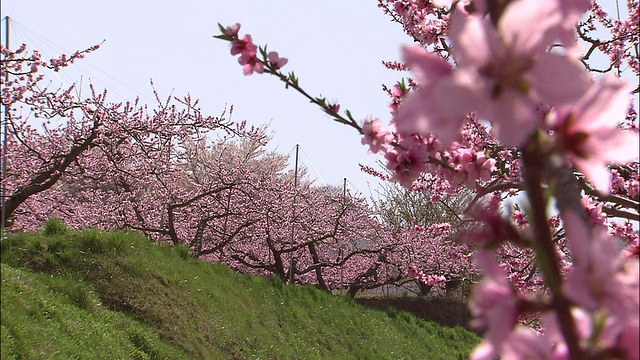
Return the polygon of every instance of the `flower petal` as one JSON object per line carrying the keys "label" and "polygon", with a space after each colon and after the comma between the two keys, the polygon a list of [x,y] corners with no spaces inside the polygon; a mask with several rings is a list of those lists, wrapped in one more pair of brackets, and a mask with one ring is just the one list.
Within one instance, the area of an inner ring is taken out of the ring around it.
{"label": "flower petal", "polygon": [[486,114],[487,118],[491,121],[496,138],[502,142],[505,146],[512,147],[521,146],[531,134],[538,124],[541,116],[537,112],[537,107],[530,99],[516,90],[510,89],[506,89],[499,98],[490,102],[490,106],[485,114],[478,114],[482,116]]}
{"label": "flower petal", "polygon": [[416,134],[423,136],[429,132],[438,130],[439,121],[436,119],[437,115],[436,105],[428,88],[421,88],[407,95],[400,105],[394,117],[395,126],[398,132],[404,136]]}
{"label": "flower petal", "polygon": [[632,130],[615,129],[610,132],[614,132],[614,134],[601,134],[606,136],[606,138],[599,140],[594,154],[594,157],[601,159],[603,162],[611,164],[623,164],[638,159],[640,151],[640,139],[638,133]]}
{"label": "flower petal", "polygon": [[584,159],[576,157],[571,160],[572,162],[577,169],[584,174],[584,175],[594,187],[597,190],[604,194],[608,194],[610,191],[610,187],[611,175],[604,163],[590,159]]}
{"label": "flower petal", "polygon": [[575,107],[576,108],[575,115],[580,124],[575,126],[586,132],[590,132],[604,128],[617,128],[618,124],[624,120],[631,100],[630,93],[630,86],[613,75],[609,75],[601,78],[594,84]]}
{"label": "flower petal", "polygon": [[591,85],[591,81],[587,73],[577,61],[572,61],[569,57],[546,53],[536,57],[533,67],[527,74],[527,81],[536,92],[543,102],[550,105],[555,105],[566,104],[577,100],[587,92]]}
{"label": "flower petal", "polygon": [[426,52],[426,50],[420,46],[404,46],[402,49],[403,58],[406,64],[416,77],[419,83],[426,85],[452,73],[451,65],[439,56]]}
{"label": "flower petal", "polygon": [[500,18],[498,25],[499,30],[507,44],[519,55],[531,56],[535,54],[539,54],[544,53],[555,37],[555,29],[560,26],[562,19],[558,1],[550,0],[541,1],[537,0],[521,0],[514,1],[509,4]]}
{"label": "flower petal", "polygon": [[451,16],[449,23],[449,34],[454,50],[454,54],[456,61],[459,66],[470,66],[479,68],[489,63],[491,59],[495,58],[495,54],[501,53],[503,46],[498,33],[494,27],[485,20],[477,16],[471,15],[467,16],[455,11]]}

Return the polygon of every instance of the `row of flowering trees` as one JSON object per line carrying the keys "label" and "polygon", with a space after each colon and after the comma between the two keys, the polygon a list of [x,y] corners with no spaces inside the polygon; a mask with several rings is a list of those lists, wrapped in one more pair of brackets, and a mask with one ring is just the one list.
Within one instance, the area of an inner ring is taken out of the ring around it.
{"label": "row of flowering trees", "polygon": [[[325,290],[346,289],[353,297],[359,290],[416,281],[405,275],[411,264],[420,265],[434,281],[429,287],[422,286],[422,294],[428,294],[434,285],[443,287],[446,281],[467,278],[475,274],[467,259],[453,252],[443,256],[440,251],[448,240],[448,225],[424,225],[406,230],[386,226],[363,199],[345,195],[341,189],[315,186],[305,178],[304,169],[299,170],[301,180],[297,185],[294,172],[288,169],[289,157],[265,150],[269,139],[263,130],[230,121],[232,109],[216,117],[203,115],[197,101],[189,97],[162,99],[156,94],[156,106],[140,104],[137,100],[129,103],[110,103],[105,92],[94,91],[86,98],[77,98],[73,87],[56,87],[47,75],[62,69],[96,48],[47,61],[43,60],[37,51],[29,52],[23,47],[15,51],[2,48],[3,105],[9,110],[7,117],[6,171],[3,175],[3,230],[37,230],[48,218],[57,218],[73,228],[97,227],[103,229],[125,228],[141,232],[159,242],[188,246],[195,257],[223,263],[245,273],[276,276],[286,281],[312,283]],[[456,262],[465,264],[461,273]]]}
{"label": "row of flowering trees", "polygon": [[[639,216],[638,116],[631,96],[639,93],[639,3],[627,0],[627,10],[611,17],[596,0],[378,0],[378,6],[404,29],[416,45],[402,48],[403,62],[384,62],[388,69],[411,72],[412,76],[384,89],[391,97],[389,122],[378,119],[357,120],[352,113],[303,90],[299,76],[280,70],[289,60],[254,44],[250,35],[240,35],[240,24],[221,26],[217,38],[231,43],[231,55],[237,55],[244,74],[271,74],[315,104],[335,120],[360,132],[371,153],[380,154],[391,176],[366,167],[367,172],[398,183],[413,191],[429,192],[433,201],[465,187],[476,195],[466,211],[464,220],[478,224],[463,232],[457,245],[449,243],[435,251],[441,255],[463,243],[474,248],[473,260],[485,277],[474,288],[468,305],[485,337],[470,356],[474,359],[638,359],[640,330],[639,250],[637,227]],[[421,271],[422,264],[413,264],[408,273],[426,284],[438,282]],[[619,78],[624,72],[631,73],[636,85],[631,85]],[[597,52],[609,59],[603,67],[595,61]]]}

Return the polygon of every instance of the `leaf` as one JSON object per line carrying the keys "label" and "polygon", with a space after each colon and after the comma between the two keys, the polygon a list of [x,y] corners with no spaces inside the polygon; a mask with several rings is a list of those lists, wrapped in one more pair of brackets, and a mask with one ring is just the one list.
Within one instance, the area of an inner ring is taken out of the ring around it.
{"label": "leaf", "polygon": [[346,112],[345,113],[348,118],[353,121],[355,121],[350,111],[348,109],[344,111]]}

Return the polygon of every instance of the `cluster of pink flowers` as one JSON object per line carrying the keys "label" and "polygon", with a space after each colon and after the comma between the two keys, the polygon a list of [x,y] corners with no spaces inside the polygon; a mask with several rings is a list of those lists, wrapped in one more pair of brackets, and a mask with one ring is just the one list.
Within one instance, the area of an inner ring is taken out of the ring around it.
{"label": "cluster of pink flowers", "polygon": [[450,150],[450,157],[445,156],[444,159],[448,159],[447,163],[453,166],[454,171],[446,172],[447,178],[449,182],[457,186],[464,185],[474,190],[477,182],[486,182],[490,180],[492,174],[495,170],[496,160],[486,156],[484,152],[479,153],[472,149],[464,148],[456,148],[458,144],[454,143]]}
{"label": "cluster of pink flowers", "polygon": [[446,17],[443,18],[437,8],[425,1],[405,0],[400,1],[394,0],[378,0],[378,6],[388,13],[392,12],[402,17],[399,20],[402,24],[406,33],[418,41],[425,44],[435,44],[446,29]]}
{"label": "cluster of pink flowers", "polygon": [[630,252],[636,252],[637,256],[637,250],[631,249],[635,246],[637,248],[639,244],[640,238],[637,231],[633,225],[630,221],[626,221],[622,224],[615,222],[609,222],[610,233],[617,238],[618,238],[630,245],[626,246],[628,247]]}
{"label": "cluster of pink flowers", "polygon": [[629,169],[629,179],[625,179],[625,177],[621,176],[620,171],[614,168],[611,173],[612,180],[611,183],[611,193],[616,194],[626,195],[632,198],[638,198],[640,194],[640,182],[639,176],[638,165],[636,162],[635,166]]}
{"label": "cluster of pink flowers", "polygon": [[85,55],[98,49],[100,45],[94,45],[82,51],[77,51],[70,55],[65,55],[45,61],[40,53],[35,50],[24,60],[16,61],[18,56],[25,56],[27,52],[26,44],[22,44],[17,50],[13,51],[0,44],[0,52],[6,64],[0,72],[0,76],[3,80],[2,93],[2,100],[3,104],[11,104],[19,99],[23,98],[25,94],[29,89],[24,85],[24,81],[37,82],[43,79],[44,75],[40,71],[41,67],[50,69],[57,72],[73,63],[78,59],[82,59]]}
{"label": "cluster of pink flowers", "polygon": [[234,37],[234,38],[231,44],[231,55],[240,55],[238,61],[243,67],[243,71],[246,76],[250,75],[254,72],[261,74],[264,70],[264,67],[257,57],[257,46],[252,41],[251,35],[248,34],[243,36],[242,38],[238,38],[238,33],[240,29],[241,25],[237,23],[226,28],[226,35]]}
{"label": "cluster of pink flowers", "polygon": [[388,130],[384,129],[381,119],[373,119],[365,122],[362,129],[364,135],[361,141],[363,145],[369,145],[369,153],[374,154],[380,152],[385,153],[394,138],[393,134]]}
{"label": "cluster of pink flowers", "polygon": [[527,224],[528,224],[527,218],[525,213],[519,210],[517,210],[512,214],[512,218],[516,224],[522,227],[523,226]]}
{"label": "cluster of pink flowers", "polygon": [[429,152],[426,148],[430,145],[425,143],[424,139],[417,137],[409,137],[398,142],[398,146],[386,149],[385,158],[387,162],[386,166],[393,174],[391,179],[399,183],[408,188],[411,188],[414,180],[421,176],[421,174],[427,170],[427,165],[429,157]]}
{"label": "cluster of pink flowers", "polygon": [[414,279],[429,286],[444,288],[446,284],[446,279],[444,276],[431,274],[428,275],[423,272],[418,270],[417,266],[411,266],[407,272],[406,276]]}
{"label": "cluster of pink flowers", "polygon": [[[560,154],[566,162],[580,171],[599,192],[608,194],[612,178],[607,166],[611,163],[624,163],[638,159],[638,134],[618,128],[628,111],[630,87],[616,77],[606,75],[593,83],[574,56],[575,45],[568,33],[588,4],[577,1],[536,1],[522,0],[508,4],[498,20],[479,12],[454,11],[449,19],[449,38],[453,45],[453,56],[457,65],[455,69],[438,54],[430,53],[418,47],[404,49],[405,62],[419,81],[420,87],[393,106],[396,147],[380,147],[392,138],[377,124],[375,132],[365,132],[364,144],[376,144],[376,149],[386,149],[387,167],[395,172],[393,179],[408,187],[431,167],[426,165],[428,157],[435,158],[455,170],[441,173],[452,184],[462,184],[473,189],[477,180],[488,182],[496,169],[496,159],[456,144],[467,114],[473,111],[479,118],[491,121],[493,135],[505,146],[523,148],[539,129],[546,130],[548,147],[538,154],[541,158]],[[563,288],[553,289],[553,296],[568,298],[576,307],[557,309],[558,313],[573,314],[573,319],[547,311],[541,315],[545,329],[544,336],[518,325],[518,318],[540,300],[527,299],[496,261],[491,251],[476,251],[476,263],[482,268],[485,278],[475,289],[470,306],[480,327],[486,329],[483,343],[472,354],[473,359],[491,359],[500,354],[505,358],[574,358],[579,354],[603,354],[625,352],[631,358],[638,358],[638,331],[638,257],[625,257],[613,248],[615,241],[600,230],[583,231],[576,235],[576,230],[608,223],[602,202],[592,202],[585,196],[581,207],[590,219],[589,225],[564,217],[571,258],[567,263],[565,254],[556,250],[546,255],[557,259],[566,278]],[[512,218],[525,232],[521,234],[498,217],[480,217],[489,227],[483,235],[476,231],[476,240],[483,238],[490,247],[498,241],[517,241],[526,245],[530,226],[524,213],[517,211]],[[637,170],[630,179],[613,174],[614,192],[637,197]],[[567,50],[567,55],[547,52],[554,41],[561,41]],[[436,133],[437,142],[449,148],[435,152],[425,144]],[[519,179],[520,162],[515,161],[508,178]],[[628,234],[630,228],[611,222],[613,232]],[[513,152],[503,149],[499,154],[502,161],[513,161]],[[637,240],[632,240],[625,253],[637,254]],[[424,279],[424,275],[412,267],[407,276]],[[605,330],[598,330],[597,324],[604,322]],[[590,345],[586,344],[587,339],[599,339]],[[608,280],[610,287],[601,288]],[[548,110],[541,111],[540,103]]]}
{"label": "cluster of pink flowers", "polygon": [[388,93],[388,94],[391,98],[391,102],[389,105],[389,110],[391,114],[395,113],[395,112],[398,108],[402,99],[402,98],[405,94],[400,85],[399,84],[395,84],[391,89],[386,89]]}
{"label": "cluster of pink flowers", "polygon": [[604,193],[609,193],[611,177],[607,165],[611,163],[624,163],[637,159],[639,142],[638,134],[631,131],[621,131],[617,122],[610,119],[624,119],[630,100],[630,86],[611,75],[601,78],[589,87],[587,92],[577,101],[571,105],[554,108],[550,117],[550,121],[553,125],[554,134],[560,147],[572,164],[586,176],[598,190]]}
{"label": "cluster of pink flowers", "polygon": [[[627,0],[626,4],[628,16],[624,19],[610,16],[604,8],[599,4],[594,2],[593,7],[589,16],[581,25],[579,29],[581,39],[587,41],[591,47],[609,58],[609,69],[615,69],[619,72],[624,68],[624,64],[627,63],[629,69],[637,75],[640,74],[640,63],[638,57],[637,50],[634,54],[633,48],[638,46],[638,32],[637,27],[640,20],[640,5],[638,0]],[[606,28],[611,35],[606,41],[601,41],[593,34],[601,28]],[[596,69],[590,64],[591,56],[586,56],[585,61],[590,70],[601,71],[607,67],[606,66]],[[617,6],[616,12],[625,11]],[[628,46],[630,41],[633,46]]]}
{"label": "cluster of pink flowers", "polygon": [[407,68],[405,64],[401,62],[397,61],[383,61],[384,66],[388,69],[392,70],[396,70],[401,71],[407,70]]}
{"label": "cluster of pink flowers", "polygon": [[277,52],[268,52],[266,61],[258,58],[258,52],[259,48],[253,42],[251,35],[247,34],[241,37],[238,35],[241,25],[242,24],[236,23],[236,24],[226,27],[224,33],[231,41],[231,55],[240,55],[238,61],[243,67],[243,73],[248,76],[254,73],[262,74],[265,69],[265,63],[273,70],[277,70],[283,67],[289,60],[285,58],[281,58]]}

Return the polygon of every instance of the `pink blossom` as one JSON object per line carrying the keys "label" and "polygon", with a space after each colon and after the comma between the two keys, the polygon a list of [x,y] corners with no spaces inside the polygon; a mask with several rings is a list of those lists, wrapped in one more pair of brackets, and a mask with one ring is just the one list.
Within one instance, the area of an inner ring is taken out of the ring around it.
{"label": "pink blossom", "polygon": [[522,227],[528,223],[526,216],[527,215],[523,212],[518,210],[519,211],[515,211],[512,215],[513,220],[517,223],[516,224]]}
{"label": "pink blossom", "polygon": [[364,135],[361,141],[362,144],[365,145],[369,144],[370,147],[369,152],[371,154],[376,153],[380,151],[385,152],[387,147],[393,140],[393,134],[389,130],[383,129],[382,121],[379,119],[373,119],[375,120],[366,121],[362,127]]}
{"label": "pink blossom", "polygon": [[494,253],[486,250],[478,250],[473,257],[485,276],[481,283],[473,288],[469,307],[475,319],[473,323],[487,329],[483,341],[474,349],[470,357],[472,360],[493,359],[501,350],[502,344],[512,331],[517,321],[519,302],[507,279],[506,274],[496,262]]}
{"label": "pink blossom", "polygon": [[581,201],[587,212],[592,223],[596,225],[600,225],[604,224],[607,219],[607,214],[603,210],[604,203],[600,202],[591,201],[590,197],[582,197]]}
{"label": "pink blossom", "polygon": [[502,150],[504,151],[500,151],[499,155],[501,160],[506,161],[511,161],[513,158],[513,153],[509,150]]}
{"label": "pink blossom", "polygon": [[529,328],[518,326],[507,339],[504,344],[500,359],[507,360],[546,360],[554,358],[551,353],[552,345],[544,335],[537,334],[536,332]]}
{"label": "pink blossom", "polygon": [[417,268],[415,265],[411,266],[407,272],[407,276],[411,278],[414,278],[419,275],[417,274],[419,273]]}
{"label": "pink blossom", "polygon": [[624,120],[630,98],[630,86],[613,76],[604,76],[598,80],[578,102],[572,106],[561,107],[554,110],[552,116],[560,145],[576,168],[581,171],[598,190],[603,193],[609,193],[611,176],[607,167],[608,163],[623,163],[637,159],[639,152],[639,143],[638,134],[633,132],[619,129],[618,124]]}
{"label": "pink blossom", "polygon": [[287,58],[280,58],[278,53],[276,52],[269,52],[267,56],[268,59],[270,64],[274,70],[277,70],[281,68],[285,65],[287,64],[288,60]]}
{"label": "pink blossom", "polygon": [[551,105],[565,104],[576,100],[583,94],[589,83],[587,74],[578,62],[563,56],[546,52],[547,48],[557,35],[563,20],[557,1],[520,0],[509,4],[500,18],[496,29],[487,18],[474,15],[468,16],[458,13],[453,14],[450,21],[450,35],[459,69],[449,77],[439,82],[433,90],[434,100],[442,114],[458,113],[462,110],[476,112],[480,118],[492,121],[494,133],[507,146],[520,146],[540,122],[541,117],[537,110],[540,102]]}
{"label": "pink blossom", "polygon": [[456,139],[463,122],[468,111],[466,107],[460,105],[465,103],[470,99],[459,94],[461,98],[444,98],[445,103],[439,103],[434,100],[435,93],[440,90],[437,86],[442,80],[450,77],[453,71],[450,65],[443,59],[436,55],[428,53],[421,47],[405,47],[402,52],[405,61],[421,85],[416,91],[411,92],[404,98],[397,111],[394,120],[398,132],[406,136],[415,134],[424,136],[431,132],[435,133],[443,144],[447,146]]}
{"label": "pink blossom", "polygon": [[628,321],[624,322],[617,335],[616,340],[615,346],[622,349],[626,351],[629,359],[634,359],[636,360],[640,358],[640,343],[638,340],[640,337],[640,321],[636,314],[635,318],[631,317],[628,318]]}
{"label": "pink blossom", "polygon": [[[571,314],[576,325],[577,335],[586,351],[592,353],[606,349],[620,355],[616,358],[633,359],[637,360],[640,355],[640,344],[638,340],[640,324],[637,314],[631,313],[624,317],[618,319],[606,316],[600,312],[590,312],[580,308],[572,308]],[[556,314],[546,311],[542,316],[545,329],[545,333],[542,339],[549,346],[551,355],[549,359],[569,359],[569,352],[562,333]]]}
{"label": "pink blossom", "polygon": [[248,54],[244,53],[238,58],[238,62],[243,66],[243,71],[244,75],[249,76],[254,72],[261,74],[264,72],[264,65],[260,61],[255,54]]}
{"label": "pink blossom", "polygon": [[432,275],[426,275],[421,278],[422,282],[427,285],[432,286],[443,288],[446,286],[446,278],[443,276],[430,274]]}
{"label": "pink blossom", "polygon": [[407,69],[405,64],[397,61],[383,61],[383,63],[387,69],[393,70],[402,71]]}
{"label": "pink blossom", "polygon": [[631,258],[621,255],[614,238],[607,235],[603,228],[595,228],[590,231],[573,212],[567,212],[562,214],[574,265],[572,270],[567,276],[564,288],[568,297],[576,303],[590,310],[605,308],[611,314],[623,318],[634,315],[637,319],[639,313],[639,267],[637,258]]}
{"label": "pink blossom", "polygon": [[228,26],[225,30],[225,34],[231,36],[236,36],[238,33],[240,29],[241,25],[240,23],[236,23],[236,24]]}
{"label": "pink blossom", "polygon": [[[624,241],[629,245],[635,244],[637,249],[638,244],[640,238],[633,225],[630,221],[625,221],[622,225],[614,221],[609,221],[610,233]],[[636,251],[637,256],[637,250]]]}
{"label": "pink blossom", "polygon": [[423,283],[429,286],[433,286],[443,288],[446,286],[446,279],[444,276],[431,274],[427,275],[422,271],[418,271],[418,268],[415,266],[411,266],[407,272],[407,276]]}
{"label": "pink blossom", "polygon": [[442,160],[448,160],[455,172],[446,172],[445,175],[452,184],[459,185],[464,185],[471,188],[475,187],[477,182],[484,182],[489,180],[492,172],[496,169],[496,160],[492,158],[487,158],[484,153],[478,153],[472,149],[464,148],[453,149],[459,145],[455,141],[451,147],[452,156],[450,158],[445,156]]}
{"label": "pink blossom", "polygon": [[415,137],[411,137],[401,141],[399,146],[387,151],[385,155],[387,162],[386,168],[394,172],[390,180],[395,181],[408,188],[412,187],[413,183],[427,168],[426,164],[428,160],[428,154],[425,144]]}
{"label": "pink blossom", "polygon": [[484,13],[486,9],[486,0],[464,0],[460,1],[448,0],[431,0],[431,5],[437,8],[450,8],[454,3],[457,5],[456,10],[466,14],[468,14],[466,7],[472,4],[476,11],[480,13]]}
{"label": "pink blossom", "polygon": [[611,173],[611,190],[613,194],[625,193],[626,183],[625,179],[621,176],[617,170],[612,170]]}
{"label": "pink blossom", "polygon": [[401,88],[398,84],[395,84],[393,87],[391,92],[392,96],[397,97],[402,97],[404,94]]}
{"label": "pink blossom", "polygon": [[340,105],[336,103],[328,103],[327,106],[328,110],[333,113],[338,113],[340,109]]}
{"label": "pink blossom", "polygon": [[244,56],[249,56],[257,54],[257,45],[253,44],[252,39],[250,35],[246,35],[241,38],[233,40],[231,44],[231,55],[235,55],[240,54]]}
{"label": "pink blossom", "polygon": [[400,85],[396,84],[395,84],[392,89],[388,92],[391,98],[391,102],[389,105],[389,110],[392,114],[396,112],[401,102],[404,95],[404,93]]}

